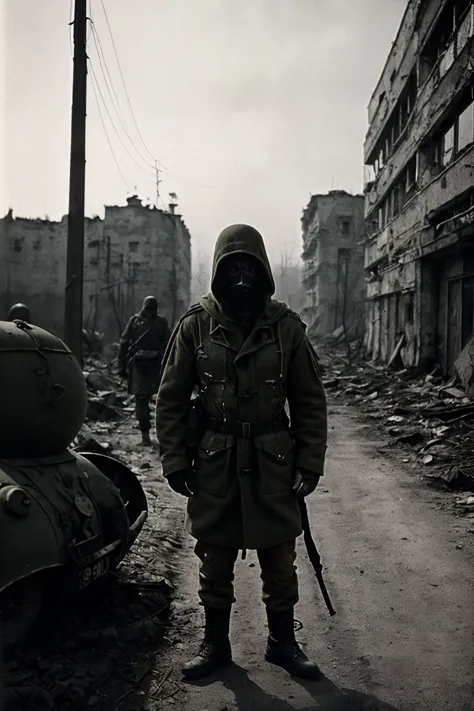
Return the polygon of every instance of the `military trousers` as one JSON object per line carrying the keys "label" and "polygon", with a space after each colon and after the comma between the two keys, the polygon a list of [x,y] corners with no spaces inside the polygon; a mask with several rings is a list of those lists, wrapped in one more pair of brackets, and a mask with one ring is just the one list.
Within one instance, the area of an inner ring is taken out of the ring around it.
{"label": "military trousers", "polygon": [[151,420],[150,405],[152,394],[146,395],[135,395],[135,412],[141,432],[149,432],[151,428]]}
{"label": "military trousers", "polygon": [[[271,548],[256,550],[261,570],[262,590],[262,599],[268,609],[277,612],[290,610],[298,601],[298,581],[295,564],[296,556],[296,542],[294,539]],[[199,583],[198,593],[202,605],[209,607],[223,608],[227,607],[235,602],[233,583],[234,579],[234,569],[239,551],[235,549],[212,545],[200,540],[196,544],[194,551],[200,560]]]}

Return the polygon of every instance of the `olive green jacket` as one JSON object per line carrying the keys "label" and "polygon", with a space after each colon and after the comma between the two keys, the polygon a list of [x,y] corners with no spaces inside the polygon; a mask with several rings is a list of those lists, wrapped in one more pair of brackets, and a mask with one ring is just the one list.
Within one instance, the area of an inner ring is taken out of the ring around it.
{"label": "olive green jacket", "polygon": [[[193,493],[188,502],[186,527],[194,537],[216,545],[254,549],[271,547],[301,535],[301,524],[298,503],[292,489],[296,468],[302,468],[323,475],[327,433],[326,401],[315,353],[305,333],[305,324],[286,305],[269,297],[264,311],[248,338],[244,339],[236,323],[227,316],[214,295],[205,297],[182,318],[171,340],[165,360],[156,406],[156,425],[165,477],[182,469],[190,472],[189,483]],[[187,444],[188,414],[191,394],[197,385],[204,414],[220,423],[246,422],[250,427],[250,437],[217,433],[214,427],[204,430],[194,462]],[[272,425],[287,405],[292,429],[272,431]],[[254,251],[271,274],[262,241]],[[214,264],[214,273],[219,262],[219,241]],[[273,279],[269,280],[269,292],[274,290]]]}

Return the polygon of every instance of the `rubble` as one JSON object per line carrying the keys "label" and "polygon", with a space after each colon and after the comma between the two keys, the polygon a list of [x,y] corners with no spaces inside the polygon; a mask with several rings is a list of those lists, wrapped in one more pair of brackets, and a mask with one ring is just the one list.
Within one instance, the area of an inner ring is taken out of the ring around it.
{"label": "rubble", "polygon": [[[359,358],[350,364],[344,351],[338,348],[334,338],[331,344],[318,344],[317,350],[325,366],[324,386],[334,400],[362,407],[366,418],[377,423],[384,428],[392,444],[408,448],[414,460],[414,465],[429,485],[447,489],[474,490],[474,402],[467,395],[456,375],[448,380],[440,377],[436,368],[429,375],[403,368],[396,370],[388,366],[383,367]],[[462,372],[466,374],[467,366]]]}

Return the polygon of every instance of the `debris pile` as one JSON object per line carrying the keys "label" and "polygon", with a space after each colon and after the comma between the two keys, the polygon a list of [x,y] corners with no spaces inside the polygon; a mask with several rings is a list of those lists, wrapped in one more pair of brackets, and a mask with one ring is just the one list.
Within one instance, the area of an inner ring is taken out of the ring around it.
{"label": "debris pile", "polygon": [[88,390],[88,407],[86,419],[90,421],[108,422],[118,420],[126,414],[133,412],[133,397],[128,395],[124,385],[113,370],[112,365],[95,358],[86,358],[84,376]]}
{"label": "debris pile", "polygon": [[[409,448],[410,453],[423,476],[432,485],[445,488],[474,491],[474,403],[459,384],[456,375],[447,381],[441,377],[436,368],[432,373],[422,375],[406,368],[395,370],[359,360],[351,365],[340,351],[318,348],[325,368],[323,381],[327,391],[334,400],[363,407],[364,415],[368,420],[384,427],[392,442]],[[471,499],[463,497],[470,502],[467,506],[472,506]]]}
{"label": "debris pile", "polygon": [[[66,604],[61,605],[54,616],[46,614],[23,650],[17,653],[14,659],[5,660],[6,711],[18,711],[26,709],[77,709],[85,706],[104,708],[104,700],[112,700],[106,684],[116,670],[119,663],[123,663],[124,648],[130,656],[136,647],[155,647],[163,632],[170,599],[170,585],[166,580],[142,575],[137,578],[132,556],[121,572],[105,580],[101,585],[97,584],[75,601],[73,610]],[[133,664],[127,671],[133,672]]]}

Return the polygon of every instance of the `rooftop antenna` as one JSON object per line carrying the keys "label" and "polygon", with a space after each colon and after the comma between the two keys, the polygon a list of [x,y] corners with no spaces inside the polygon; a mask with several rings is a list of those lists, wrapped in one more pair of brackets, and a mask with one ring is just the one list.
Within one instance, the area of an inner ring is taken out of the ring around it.
{"label": "rooftop antenna", "polygon": [[158,167],[158,163],[155,159],[156,184],[156,205],[157,209],[159,207],[160,195],[160,185],[162,181],[161,182],[160,175],[160,168]]}

